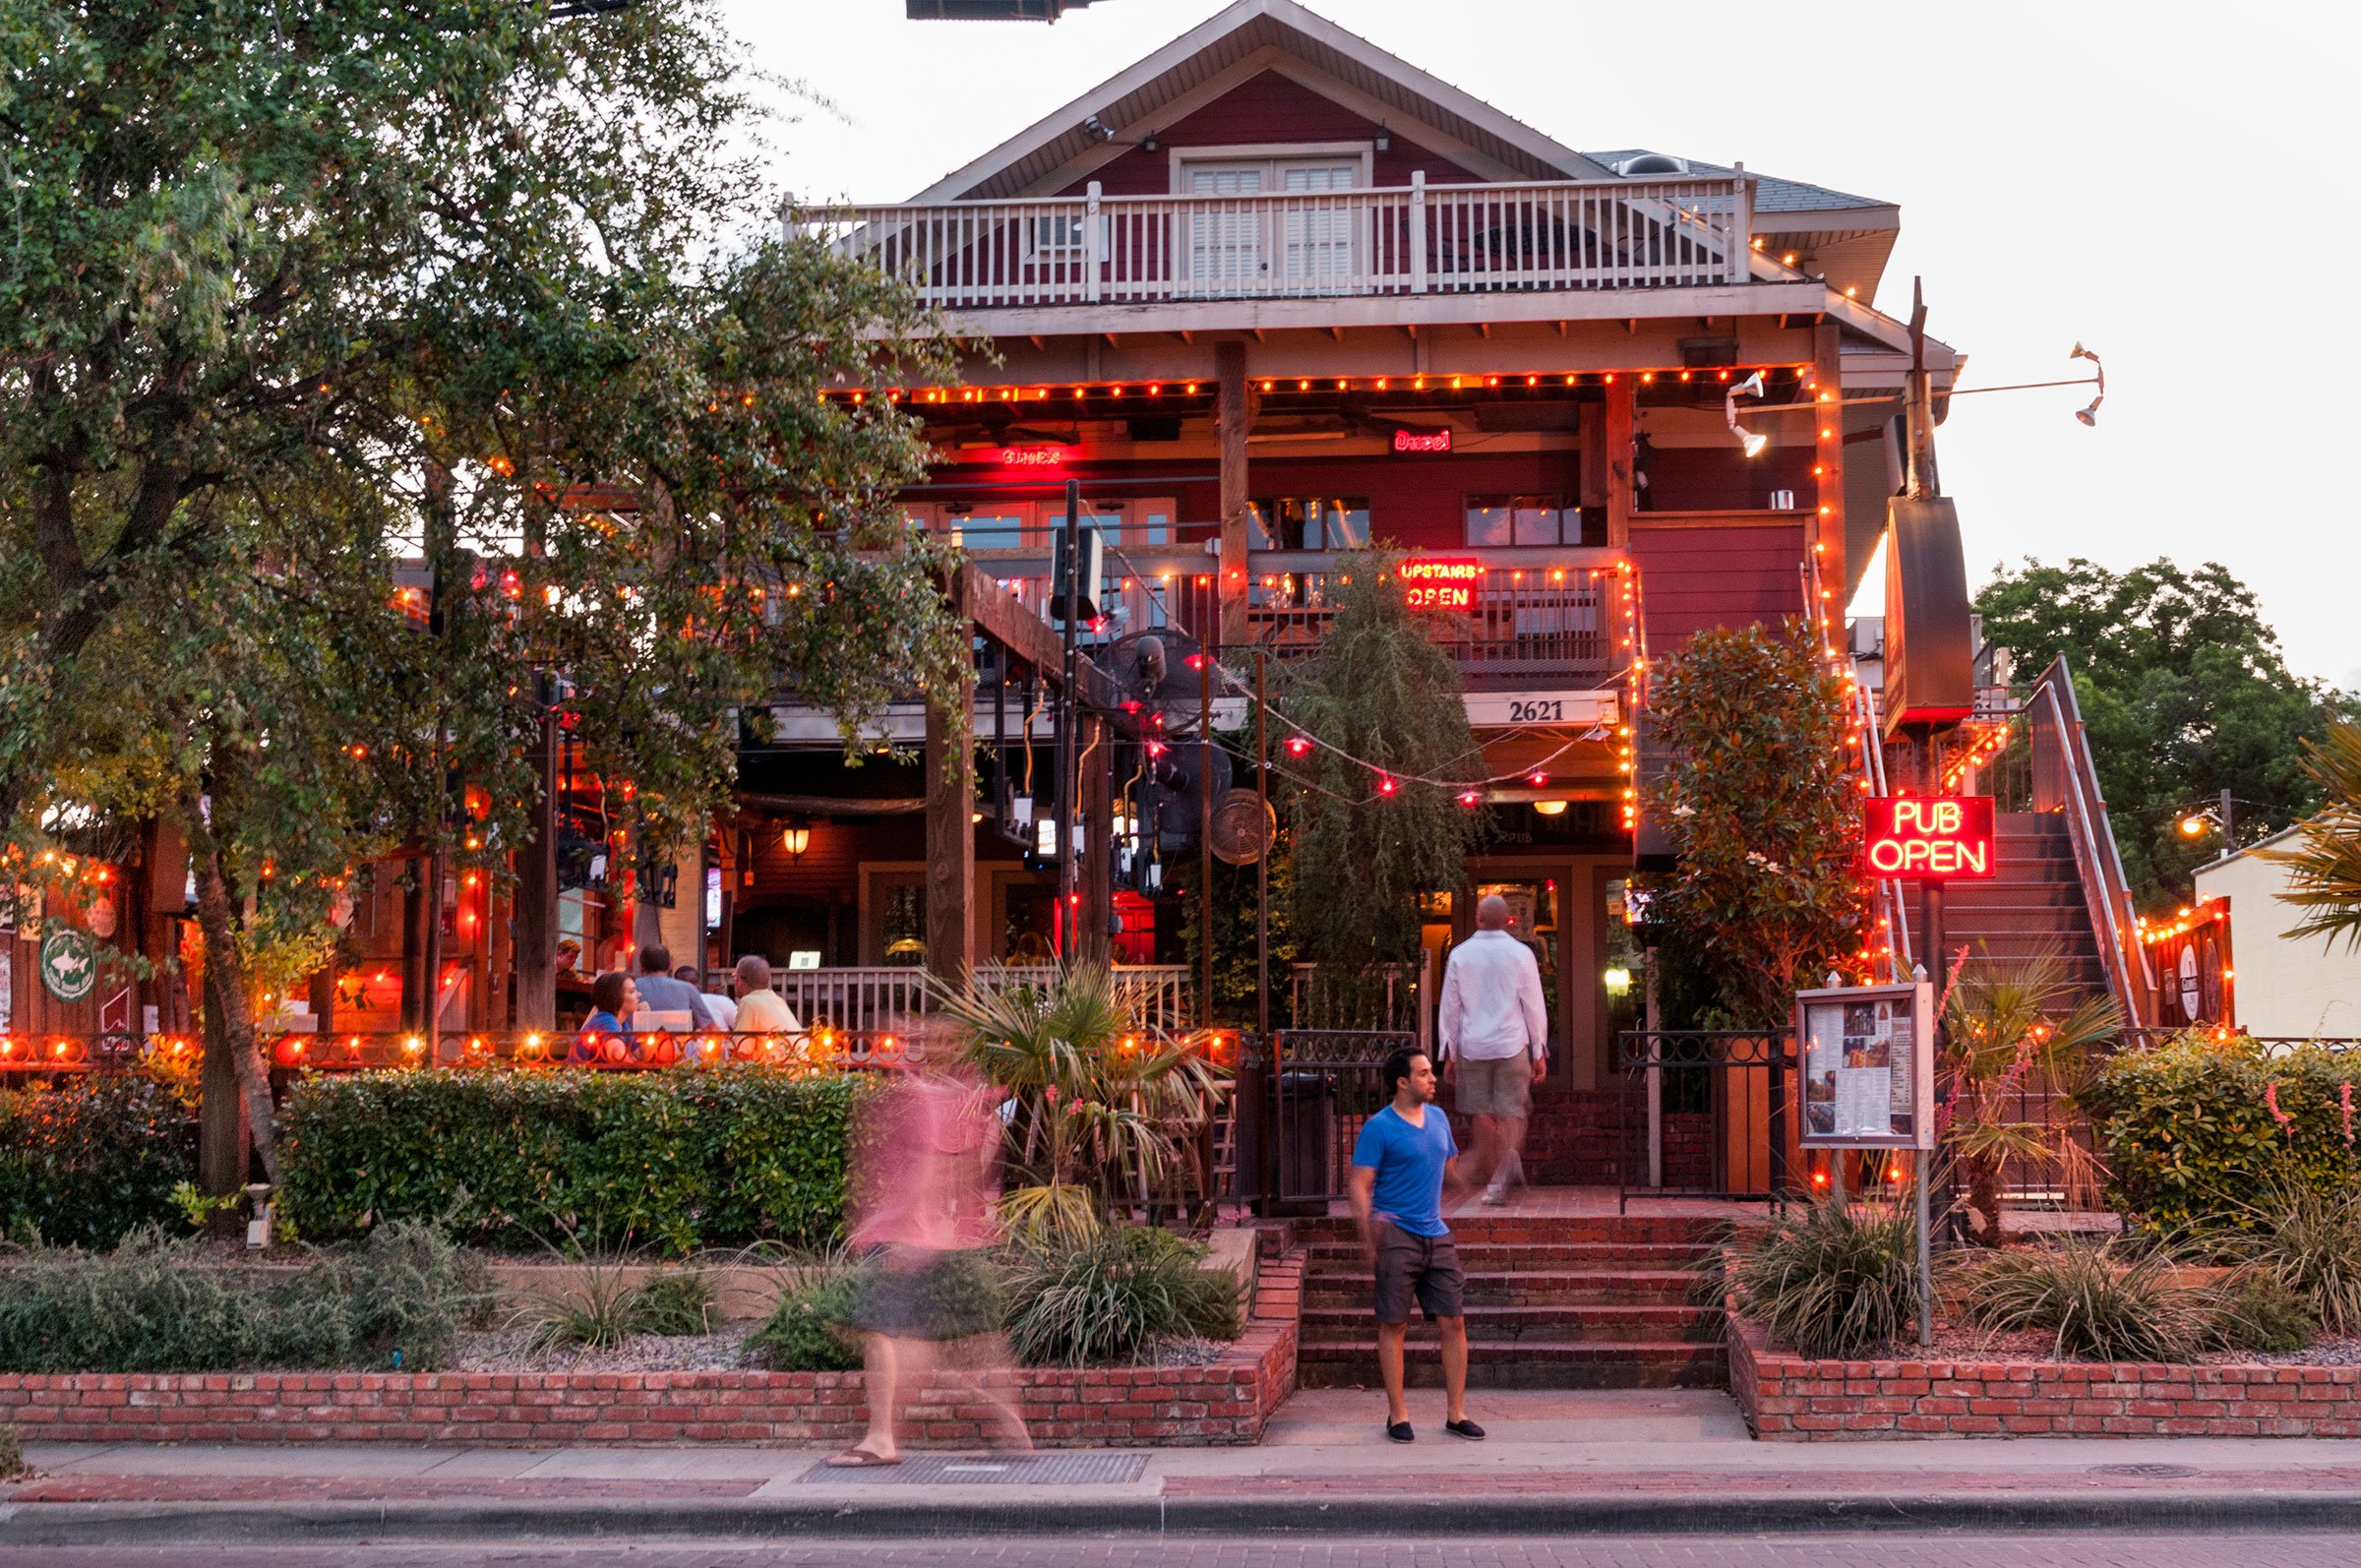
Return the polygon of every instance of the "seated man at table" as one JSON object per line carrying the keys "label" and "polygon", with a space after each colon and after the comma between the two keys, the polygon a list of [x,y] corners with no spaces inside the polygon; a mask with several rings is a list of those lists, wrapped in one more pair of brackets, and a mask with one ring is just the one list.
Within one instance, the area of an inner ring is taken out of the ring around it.
{"label": "seated man at table", "polygon": [[796,1033],[802,1026],[783,998],[772,989],[770,967],[765,957],[749,953],[738,960],[734,972],[738,1006],[733,1028],[737,1034]]}
{"label": "seated man at table", "polygon": [[641,1011],[657,1013],[687,1013],[691,1029],[713,1030],[718,1026],[696,986],[673,977],[671,954],[664,945],[652,943],[640,948],[636,959],[640,974],[636,983]]}

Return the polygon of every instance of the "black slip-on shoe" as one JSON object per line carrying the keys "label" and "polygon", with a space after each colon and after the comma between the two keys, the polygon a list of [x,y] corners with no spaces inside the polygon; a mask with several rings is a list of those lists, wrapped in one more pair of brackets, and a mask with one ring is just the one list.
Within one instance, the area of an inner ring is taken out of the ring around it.
{"label": "black slip-on shoe", "polygon": [[1446,1431],[1461,1438],[1480,1441],[1484,1439],[1486,1434],[1482,1426],[1470,1419],[1463,1418],[1455,1421],[1448,1421],[1443,1425]]}
{"label": "black slip-on shoe", "polygon": [[1390,1440],[1399,1443],[1409,1443],[1415,1441],[1415,1432],[1411,1423],[1407,1420],[1389,1423],[1386,1427],[1386,1434]]}

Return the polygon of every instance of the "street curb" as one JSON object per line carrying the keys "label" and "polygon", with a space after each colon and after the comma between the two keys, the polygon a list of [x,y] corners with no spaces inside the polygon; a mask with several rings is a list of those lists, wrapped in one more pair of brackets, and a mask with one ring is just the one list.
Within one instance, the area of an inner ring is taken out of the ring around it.
{"label": "street curb", "polygon": [[1745,1536],[1954,1531],[1989,1533],[2236,1532],[2272,1535],[2361,1531],[2361,1490],[2205,1493],[1920,1493],[1876,1497],[1816,1498],[1789,1493],[1636,1496],[1594,1493],[1496,1497],[1022,1499],[942,1503],[825,1499],[698,1499],[531,1503],[506,1500],[156,1504],[123,1502],[0,1504],[0,1547],[29,1546],[622,1538],[887,1538],[988,1537],[1300,1536],[1463,1538],[1508,1536]]}

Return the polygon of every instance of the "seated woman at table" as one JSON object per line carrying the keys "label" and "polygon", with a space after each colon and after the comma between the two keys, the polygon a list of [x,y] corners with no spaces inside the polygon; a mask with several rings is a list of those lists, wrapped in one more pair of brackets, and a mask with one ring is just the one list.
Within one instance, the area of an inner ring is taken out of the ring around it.
{"label": "seated woman at table", "polygon": [[575,1064],[590,1064],[604,1059],[606,1041],[620,1039],[629,1051],[633,1034],[630,1020],[638,1007],[637,991],[632,979],[621,971],[607,971],[597,976],[591,987],[592,1009],[571,1048],[569,1060]]}

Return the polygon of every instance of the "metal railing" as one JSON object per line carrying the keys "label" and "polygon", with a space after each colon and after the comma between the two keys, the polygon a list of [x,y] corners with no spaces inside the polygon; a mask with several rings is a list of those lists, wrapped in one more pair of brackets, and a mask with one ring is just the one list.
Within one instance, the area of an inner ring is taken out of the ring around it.
{"label": "metal railing", "polygon": [[2026,704],[2033,811],[2064,815],[2093,933],[2112,995],[2128,1023],[2143,1026],[2153,1016],[2153,978],[2139,938],[2134,905],[2113,836],[2067,664],[2061,656],[2037,680]]}
{"label": "metal railing", "polygon": [[[1629,661],[1617,657],[1618,584],[1627,566],[1619,552],[1582,547],[1478,547],[1444,552],[1481,561],[1469,611],[1434,618],[1437,643],[1468,673],[1603,678]],[[1115,569],[1104,572],[1098,602],[1102,618],[1084,639],[1100,643],[1132,632],[1178,627],[1194,635],[1209,635],[1220,624],[1220,602],[1211,557],[1128,548]],[[1341,584],[1339,554],[1317,551],[1253,551],[1248,558],[1247,639],[1283,658],[1310,656],[1327,633]],[[979,554],[977,565],[1029,610],[1048,618],[1051,562],[1045,554]]]}
{"label": "metal railing", "polygon": [[[889,1030],[843,1030],[825,1026],[794,1032],[733,1034],[727,1031],[448,1031],[298,1032],[257,1031],[272,1074],[496,1067],[638,1071],[684,1066],[766,1065],[824,1070],[894,1068],[925,1060],[925,1041],[918,1035]],[[31,1077],[86,1072],[191,1072],[203,1055],[203,1043],[192,1035],[0,1036],[0,1077]]]}
{"label": "metal railing", "polygon": [[[924,1016],[934,1008],[929,973],[917,967],[870,966],[773,971],[772,988],[786,1001],[806,1030],[825,1027],[840,1031],[888,1030]],[[1190,971],[1185,965],[1115,966],[1116,979],[1138,993],[1144,1019],[1150,1026],[1178,1034],[1192,1023]],[[976,971],[973,979],[979,988],[1047,987],[1055,982],[1059,971],[1053,965],[987,966]]]}
{"label": "metal railing", "polygon": [[1109,196],[1093,181],[1081,196],[911,205],[815,207],[798,216],[799,227],[911,284],[926,304],[952,309],[1231,299],[1693,286],[1746,282],[1752,274],[1750,186],[1744,176],[1429,185],[1417,173],[1407,187],[1213,195]]}
{"label": "metal railing", "polygon": [[1253,1200],[1260,1213],[1326,1212],[1327,1206],[1342,1197],[1353,1147],[1363,1121],[1389,1102],[1381,1078],[1384,1061],[1397,1049],[1417,1043],[1411,1030],[1279,1030],[1268,1040],[1241,1038],[1237,1081],[1237,1162],[1233,1196]]}
{"label": "metal railing", "polygon": [[[1784,1202],[1789,1194],[1790,1156],[1800,1132],[1794,1084],[1795,1057],[1791,1031],[1624,1031],[1617,1038],[1617,1065],[1623,1077],[1618,1161],[1620,1209],[1635,1196]],[[1674,1133],[1685,1134],[1691,1145],[1674,1148]]]}

